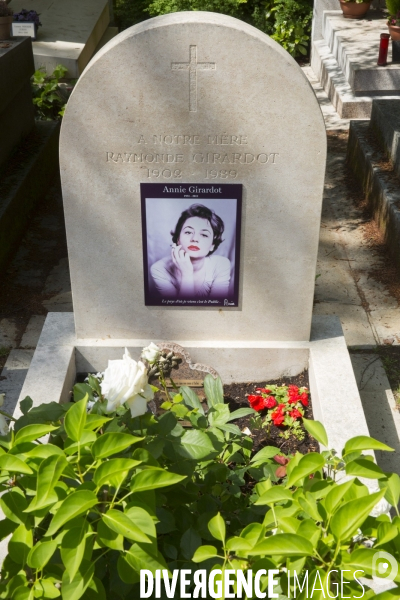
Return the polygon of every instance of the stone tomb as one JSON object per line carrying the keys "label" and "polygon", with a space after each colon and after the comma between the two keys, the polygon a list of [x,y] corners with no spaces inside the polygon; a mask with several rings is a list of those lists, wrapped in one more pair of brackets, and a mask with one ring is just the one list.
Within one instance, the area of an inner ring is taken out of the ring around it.
{"label": "stone tomb", "polygon": [[[49,313],[20,397],[30,394],[35,403],[66,400],[77,372],[104,370],[109,359],[121,357],[126,345],[136,360],[148,342],[175,342],[183,346],[194,362],[212,365],[225,383],[274,379],[284,374],[295,375],[309,367],[314,416],[326,425],[331,445],[340,448],[347,437],[368,431],[339,320],[312,316],[312,309],[326,153],[325,127],[315,95],[297,63],[280,46],[258,30],[231,17],[211,13],[189,12],[157,17],[124,31],[98,52],[81,77],[69,101],[61,129],[60,159],[74,308],[74,313]],[[240,183],[243,187],[239,299],[238,308],[145,307],[140,194],[140,182],[174,185]]]}

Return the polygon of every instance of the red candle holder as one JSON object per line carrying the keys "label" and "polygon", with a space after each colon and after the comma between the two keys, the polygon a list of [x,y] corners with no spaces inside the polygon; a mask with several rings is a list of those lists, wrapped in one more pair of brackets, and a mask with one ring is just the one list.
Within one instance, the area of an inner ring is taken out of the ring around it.
{"label": "red candle holder", "polygon": [[379,53],[377,65],[380,66],[386,66],[387,64],[387,57],[389,44],[390,34],[386,33],[381,33],[380,36],[380,40]]}

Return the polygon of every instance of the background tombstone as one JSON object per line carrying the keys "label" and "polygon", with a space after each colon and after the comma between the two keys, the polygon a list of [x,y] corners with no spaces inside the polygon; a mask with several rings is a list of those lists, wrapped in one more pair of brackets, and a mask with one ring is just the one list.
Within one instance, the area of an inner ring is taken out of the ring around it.
{"label": "background tombstone", "polygon": [[[215,13],[187,12],[158,17],[132,27],[113,39],[96,55],[80,79],[68,103],[61,131],[60,160],[77,338],[208,340],[226,341],[245,340],[301,341],[309,339],[326,153],[326,135],[322,116],[312,89],[296,62],[277,43],[246,23]],[[207,308],[145,307],[144,296],[140,192],[140,182],[174,184],[189,183],[243,183],[243,205],[239,308]]]}

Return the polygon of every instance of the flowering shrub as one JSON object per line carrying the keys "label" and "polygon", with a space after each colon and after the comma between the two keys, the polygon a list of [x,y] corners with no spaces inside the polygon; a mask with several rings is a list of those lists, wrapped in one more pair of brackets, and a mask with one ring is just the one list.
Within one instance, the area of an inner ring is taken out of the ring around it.
{"label": "flowering shrub", "polygon": [[34,10],[29,10],[23,9],[18,13],[14,13],[14,21],[17,22],[33,22],[37,28],[42,25],[39,18],[39,14]]}
{"label": "flowering shrub", "polygon": [[[139,570],[164,571],[167,579],[175,568],[219,570],[217,580],[224,577],[224,570],[244,570],[275,569],[280,599],[293,598],[293,580],[288,579],[288,571],[296,569],[301,581],[308,571],[313,582],[317,574],[335,597],[341,570],[347,570],[341,597],[361,597],[362,591],[356,579],[361,568],[370,582],[373,576],[385,576],[374,565],[375,549],[391,554],[397,563],[400,556],[400,518],[387,515],[390,504],[397,510],[400,494],[400,479],[396,474],[384,473],[364,451],[374,450],[391,451],[386,445],[364,435],[349,440],[340,455],[333,451],[286,457],[270,445],[253,454],[251,438],[242,434],[232,421],[252,409],[240,409],[232,413],[223,402],[221,381],[205,377],[206,410],[192,389],[184,386],[178,390],[192,427],[183,427],[172,410],[158,417],[149,412],[132,419],[130,409],[121,405],[106,415],[96,412],[109,406],[96,377],[74,387],[74,402],[61,405],[50,403],[34,408],[28,397],[21,404],[23,416],[14,422],[13,429],[0,437],[0,505],[5,517],[0,522],[0,540],[11,535],[1,572],[0,599],[7,600],[61,599],[66,600],[118,600],[140,598]],[[305,428],[326,448],[330,447],[322,424],[304,419]],[[159,356],[149,368],[167,373],[165,362],[172,366],[173,358]],[[389,594],[376,597],[380,600],[391,600],[400,596],[400,587],[396,585]],[[359,478],[377,481],[373,494]],[[263,593],[269,587],[266,575],[260,577]],[[182,598],[178,588],[172,597]],[[374,597],[370,590],[363,597]],[[318,592],[313,597],[327,597]],[[89,401],[94,402],[88,414]],[[400,583],[399,574],[393,580]]]}
{"label": "flowering shrub", "polygon": [[290,435],[294,435],[297,439],[302,440],[305,436],[303,431],[300,426],[304,413],[304,407],[308,406],[309,400],[309,393],[307,388],[293,385],[285,386],[270,385],[268,388],[257,388],[256,394],[248,396],[248,400],[251,407],[258,412],[263,414],[265,418],[257,417],[252,420],[252,426],[256,428],[262,427],[269,430],[271,423],[278,427],[286,427],[287,429],[281,432],[280,436],[287,439]]}

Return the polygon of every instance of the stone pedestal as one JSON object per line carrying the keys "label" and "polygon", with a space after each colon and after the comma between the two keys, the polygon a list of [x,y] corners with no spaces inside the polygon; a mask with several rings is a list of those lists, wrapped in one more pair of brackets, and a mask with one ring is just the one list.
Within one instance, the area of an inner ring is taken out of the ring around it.
{"label": "stone pedestal", "polygon": [[340,10],[324,10],[322,15],[315,21],[313,33],[311,67],[324,88],[336,110],[342,118],[370,118],[373,99],[400,97],[400,64],[392,62],[392,49],[389,45],[388,64],[384,67],[377,67],[379,49],[380,33],[388,32],[386,22],[381,11],[370,10],[365,19],[345,19]]}

